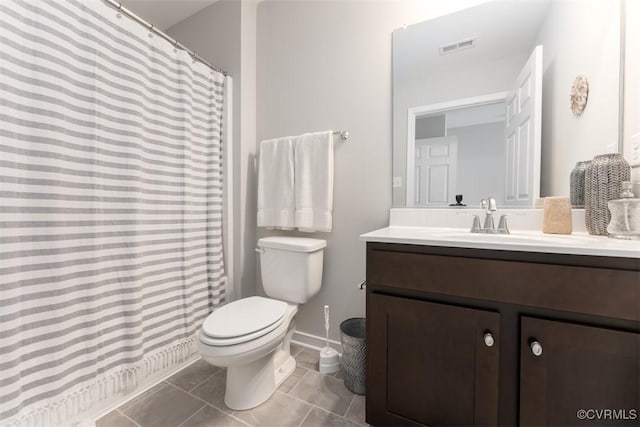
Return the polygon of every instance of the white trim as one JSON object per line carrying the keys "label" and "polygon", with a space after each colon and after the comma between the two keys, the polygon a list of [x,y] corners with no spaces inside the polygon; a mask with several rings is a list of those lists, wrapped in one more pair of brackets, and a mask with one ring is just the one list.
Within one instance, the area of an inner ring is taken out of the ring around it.
{"label": "white trim", "polygon": [[[292,343],[308,348],[315,350],[321,350],[325,346],[326,340],[324,337],[322,337],[302,332],[296,330],[292,338]],[[331,340],[330,338],[329,342],[330,346],[336,350],[341,354],[341,344],[339,341]]]}
{"label": "white trim", "polygon": [[[408,116],[407,129],[407,143],[406,176],[406,207],[413,207],[415,203],[415,195],[414,190],[415,184],[415,132],[417,112],[414,110],[419,107],[408,108],[407,118]],[[414,175],[410,177],[410,174]]]}
{"label": "white trim", "polygon": [[619,6],[620,26],[620,45],[619,76],[619,92],[618,115],[618,153],[625,154],[625,143],[624,139],[625,133],[625,94],[626,72],[626,29],[627,23],[626,0],[620,0]]}
{"label": "white trim", "polygon": [[535,136],[533,142],[533,162],[531,179],[533,184],[531,198],[526,205],[532,206],[540,197],[541,177],[541,161],[542,139],[542,112],[543,68],[543,46],[539,45],[534,48],[536,58],[535,83],[534,100],[536,109],[535,113],[537,116],[535,122]]}
{"label": "white trim", "polygon": [[415,203],[415,193],[414,195],[415,178],[410,179],[409,174],[414,172],[415,166],[415,132],[416,120],[419,115],[423,115],[429,113],[443,112],[465,107],[485,105],[505,101],[510,92],[499,92],[473,97],[463,98],[445,102],[408,108],[407,113],[407,141],[406,196],[406,207],[413,207]]}
{"label": "white trim", "polygon": [[225,293],[227,301],[232,301],[236,299],[236,291],[234,277],[234,235],[233,237],[234,224],[233,205],[234,207],[233,190],[233,143],[234,139],[233,130],[233,78],[226,75],[224,106],[223,104],[224,118],[223,153],[224,153],[224,194],[223,201],[224,205],[223,214],[223,246],[226,275],[227,276]]}

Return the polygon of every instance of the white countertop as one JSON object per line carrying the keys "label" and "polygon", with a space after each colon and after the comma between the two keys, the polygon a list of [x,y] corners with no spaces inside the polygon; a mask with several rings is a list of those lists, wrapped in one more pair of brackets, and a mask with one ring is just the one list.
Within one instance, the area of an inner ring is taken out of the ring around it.
{"label": "white countertop", "polygon": [[471,234],[468,229],[456,228],[401,226],[394,225],[370,232],[360,236],[361,241],[451,247],[548,253],[601,256],[632,258],[640,259],[640,241],[611,239],[605,236],[592,236],[585,233],[574,233],[570,235],[558,235],[544,234],[538,231],[516,231],[512,230],[510,235],[480,234]]}

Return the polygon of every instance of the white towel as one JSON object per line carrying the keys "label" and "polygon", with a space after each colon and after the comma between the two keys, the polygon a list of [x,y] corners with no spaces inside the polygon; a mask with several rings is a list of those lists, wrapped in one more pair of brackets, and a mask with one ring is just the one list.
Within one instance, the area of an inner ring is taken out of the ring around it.
{"label": "white towel", "polygon": [[333,145],[333,135],[331,131],[315,133],[308,133],[295,137],[295,225],[301,231],[311,232],[315,231],[330,232],[332,228],[333,184],[333,164],[334,160]]}
{"label": "white towel", "polygon": [[294,170],[294,143],[293,138],[287,137],[262,141],[260,145],[258,172],[258,195],[257,226],[262,227],[295,228]]}

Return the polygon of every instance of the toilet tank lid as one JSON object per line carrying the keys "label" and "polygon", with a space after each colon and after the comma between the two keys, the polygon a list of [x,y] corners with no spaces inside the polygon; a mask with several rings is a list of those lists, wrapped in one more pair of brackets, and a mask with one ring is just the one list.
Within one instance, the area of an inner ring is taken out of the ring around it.
{"label": "toilet tank lid", "polygon": [[258,240],[258,246],[262,248],[269,248],[285,250],[297,252],[314,252],[326,247],[326,240],[308,238],[296,237],[272,236],[274,237],[266,237]]}

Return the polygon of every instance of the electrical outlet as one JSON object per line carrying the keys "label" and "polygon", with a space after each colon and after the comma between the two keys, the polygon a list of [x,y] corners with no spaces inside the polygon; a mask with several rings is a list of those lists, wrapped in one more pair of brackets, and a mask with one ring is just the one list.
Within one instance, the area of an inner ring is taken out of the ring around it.
{"label": "electrical outlet", "polygon": [[402,186],[402,178],[400,177],[393,177],[393,185],[392,183],[393,188],[401,188]]}

